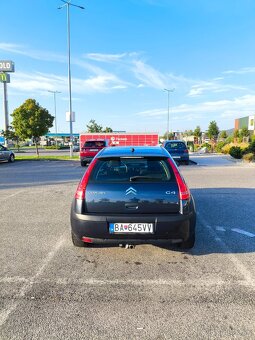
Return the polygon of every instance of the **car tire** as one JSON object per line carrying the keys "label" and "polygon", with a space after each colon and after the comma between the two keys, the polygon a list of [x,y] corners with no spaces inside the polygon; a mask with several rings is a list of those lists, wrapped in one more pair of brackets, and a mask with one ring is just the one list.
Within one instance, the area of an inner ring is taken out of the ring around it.
{"label": "car tire", "polygon": [[11,154],[9,157],[8,161],[9,163],[13,163],[15,161],[15,157],[14,154]]}
{"label": "car tire", "polygon": [[74,246],[79,247],[87,247],[88,245],[88,244],[79,239],[73,232],[71,232],[71,236],[72,240]]}
{"label": "car tire", "polygon": [[189,165],[189,159],[188,161],[184,161],[185,166],[186,165]]}
{"label": "car tire", "polygon": [[84,161],[81,161],[81,166],[84,167],[88,164]]}

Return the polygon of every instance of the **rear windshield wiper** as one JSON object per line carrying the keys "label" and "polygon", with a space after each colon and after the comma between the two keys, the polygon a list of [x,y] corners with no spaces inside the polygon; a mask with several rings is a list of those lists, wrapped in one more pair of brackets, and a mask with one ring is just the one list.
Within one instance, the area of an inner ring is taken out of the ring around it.
{"label": "rear windshield wiper", "polygon": [[132,176],[131,178],[130,176],[130,181],[143,180],[156,180],[160,179],[158,177],[146,176]]}

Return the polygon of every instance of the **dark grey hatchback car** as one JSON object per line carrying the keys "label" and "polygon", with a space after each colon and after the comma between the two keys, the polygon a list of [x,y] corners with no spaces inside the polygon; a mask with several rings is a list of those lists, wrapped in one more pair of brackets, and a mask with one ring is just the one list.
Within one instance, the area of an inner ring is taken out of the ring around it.
{"label": "dark grey hatchback car", "polygon": [[6,161],[11,163],[14,162],[15,158],[15,156],[13,152],[13,151],[10,150],[2,145],[0,145],[0,162],[2,161]]}
{"label": "dark grey hatchback car", "polygon": [[181,248],[190,248],[194,247],[195,237],[196,214],[193,198],[186,184],[175,163],[167,151],[161,147],[117,147],[113,148],[105,148],[97,154],[89,166],[78,186],[71,208],[71,230],[73,245],[80,247],[87,246],[88,244],[109,243],[129,244],[152,243],[159,241],[166,241],[170,243],[178,243]]}

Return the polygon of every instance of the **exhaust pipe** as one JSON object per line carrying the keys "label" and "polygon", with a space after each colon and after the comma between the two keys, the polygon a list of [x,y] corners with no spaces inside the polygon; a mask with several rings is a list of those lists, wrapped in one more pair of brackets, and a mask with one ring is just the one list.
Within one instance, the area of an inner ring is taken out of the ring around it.
{"label": "exhaust pipe", "polygon": [[125,247],[127,249],[134,249],[134,245],[128,244],[126,244]]}
{"label": "exhaust pipe", "polygon": [[134,245],[130,244],[119,244],[119,247],[127,249],[133,249],[136,247]]}

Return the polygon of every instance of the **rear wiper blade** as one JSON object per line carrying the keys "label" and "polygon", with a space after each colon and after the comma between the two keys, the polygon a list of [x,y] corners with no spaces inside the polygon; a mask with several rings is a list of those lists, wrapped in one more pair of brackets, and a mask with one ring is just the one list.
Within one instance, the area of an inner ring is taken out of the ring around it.
{"label": "rear wiper blade", "polygon": [[159,179],[157,177],[145,176],[132,176],[131,178],[130,176],[130,181],[135,181],[141,179],[145,179],[152,180]]}

